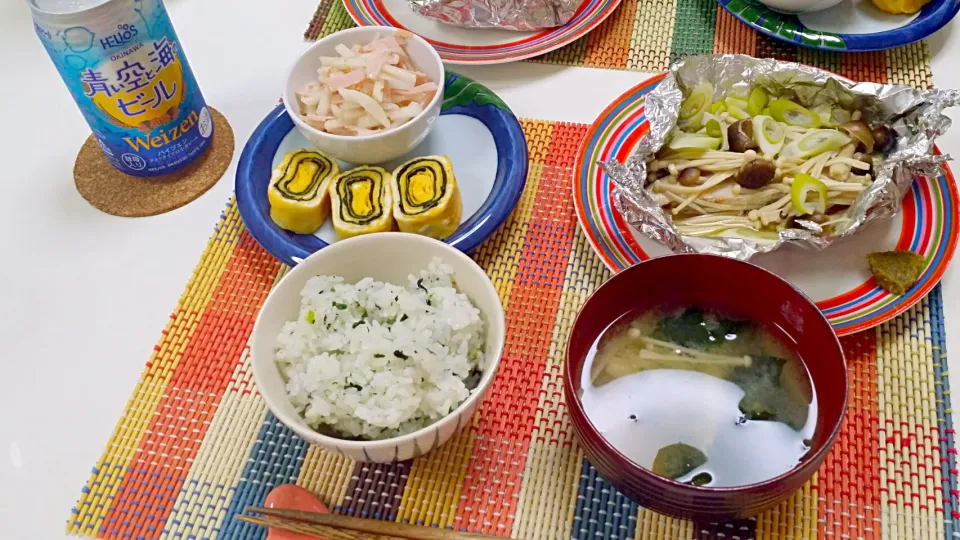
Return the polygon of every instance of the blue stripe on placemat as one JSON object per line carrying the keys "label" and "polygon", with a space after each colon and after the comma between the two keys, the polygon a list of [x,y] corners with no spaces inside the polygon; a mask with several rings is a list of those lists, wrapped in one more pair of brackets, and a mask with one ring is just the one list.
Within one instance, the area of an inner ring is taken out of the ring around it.
{"label": "blue stripe on placemat", "polygon": [[591,464],[585,458],[582,465],[571,537],[580,540],[602,538],[607,539],[618,538],[622,539],[633,538],[636,528],[637,504],[622,494],[600,477]]}
{"label": "blue stripe on placemat", "polygon": [[942,293],[942,285],[938,284],[928,296],[931,325],[931,332],[938,433],[941,459],[941,475],[943,487],[945,538],[949,539],[960,536],[960,532],[956,530],[955,521],[958,517],[957,476],[953,471],[957,471],[952,418],[949,377],[949,370],[947,362],[946,337]]}
{"label": "blue stripe on placemat", "polygon": [[220,532],[220,537],[232,539],[262,539],[265,535],[265,528],[235,520],[236,515],[242,513],[247,506],[261,506],[270,490],[277,485],[296,482],[309,445],[279,422],[272,413],[268,413],[251,452]]}

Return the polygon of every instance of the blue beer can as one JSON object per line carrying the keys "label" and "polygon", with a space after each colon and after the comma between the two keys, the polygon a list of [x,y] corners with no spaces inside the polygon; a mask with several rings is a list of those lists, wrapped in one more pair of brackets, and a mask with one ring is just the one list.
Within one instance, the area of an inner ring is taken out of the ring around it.
{"label": "blue beer can", "polygon": [[183,168],[202,155],[211,142],[214,132],[213,119],[182,50],[162,0],[30,0],[36,32],[80,109],[108,160],[119,170],[133,176],[152,177],[171,173]]}

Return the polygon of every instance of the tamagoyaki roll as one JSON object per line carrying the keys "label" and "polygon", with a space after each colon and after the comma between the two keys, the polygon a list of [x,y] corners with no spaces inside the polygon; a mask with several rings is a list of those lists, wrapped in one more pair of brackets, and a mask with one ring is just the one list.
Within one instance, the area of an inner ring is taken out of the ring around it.
{"label": "tamagoyaki roll", "polygon": [[333,227],[340,238],[346,238],[369,233],[391,231],[394,227],[393,206],[393,195],[391,187],[392,176],[389,172],[379,167],[369,166],[361,166],[339,174],[334,178],[329,188],[332,205]]}
{"label": "tamagoyaki roll", "polygon": [[426,156],[413,159],[399,166],[393,173],[393,193],[394,199],[393,214],[401,231],[429,236],[438,239],[444,239],[453,234],[459,226],[462,213],[462,200],[450,160],[445,156]]}
{"label": "tamagoyaki roll", "polygon": [[279,166],[274,169],[268,188],[268,197],[271,219],[281,228],[298,234],[312,234],[323,224],[330,212],[329,186],[334,177],[340,172],[338,162],[319,152],[303,149],[286,154]]}

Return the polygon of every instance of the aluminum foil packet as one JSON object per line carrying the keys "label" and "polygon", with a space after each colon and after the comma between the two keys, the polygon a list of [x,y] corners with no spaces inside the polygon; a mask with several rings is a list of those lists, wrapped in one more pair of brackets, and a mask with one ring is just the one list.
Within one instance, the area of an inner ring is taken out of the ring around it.
{"label": "aluminum foil packet", "polygon": [[573,16],[584,0],[409,0],[411,8],[417,14],[446,23],[471,28],[499,28],[523,31],[530,31],[560,26],[566,24]]}
{"label": "aluminum foil packet", "polygon": [[[817,249],[824,248],[841,238],[855,233],[871,222],[891,217],[900,211],[902,200],[916,176],[934,177],[941,174],[940,166],[950,156],[932,154],[935,139],[950,127],[952,121],[942,113],[945,108],[960,104],[960,93],[956,90],[918,90],[907,86],[849,82],[823,70],[795,63],[737,55],[705,55],[689,57],[673,65],[661,83],[645,97],[645,113],[651,126],[625,164],[610,160],[600,164],[615,184],[614,204],[629,224],[678,253],[708,253],[746,260],[758,253],[770,252],[787,243]],[[875,158],[873,165],[874,180],[845,212],[848,220],[826,236],[818,223],[795,218],[793,226],[779,232],[779,240],[736,236],[708,237],[682,235],[674,225],[670,211],[661,207],[646,189],[647,164],[661,148],[676,125],[684,93],[704,82],[714,83],[714,100],[730,95],[743,95],[755,84],[770,93],[792,98],[808,108],[824,104],[862,111],[864,119],[871,125],[885,124],[897,133],[897,147],[881,159]]]}

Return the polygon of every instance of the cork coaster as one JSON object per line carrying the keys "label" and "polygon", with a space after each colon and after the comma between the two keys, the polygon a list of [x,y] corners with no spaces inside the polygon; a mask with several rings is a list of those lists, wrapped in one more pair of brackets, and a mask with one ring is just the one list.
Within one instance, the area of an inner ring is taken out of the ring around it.
{"label": "cork coaster", "polygon": [[77,158],[74,169],[75,184],[81,196],[96,208],[108,214],[125,217],[142,217],[160,214],[179,208],[194,200],[216,184],[230,165],[233,156],[235,143],[232,129],[224,116],[215,109],[210,108],[215,126],[213,141],[204,154],[186,168],[171,174],[149,178],[141,178],[124,174],[110,164],[92,135],[84,143]]}

